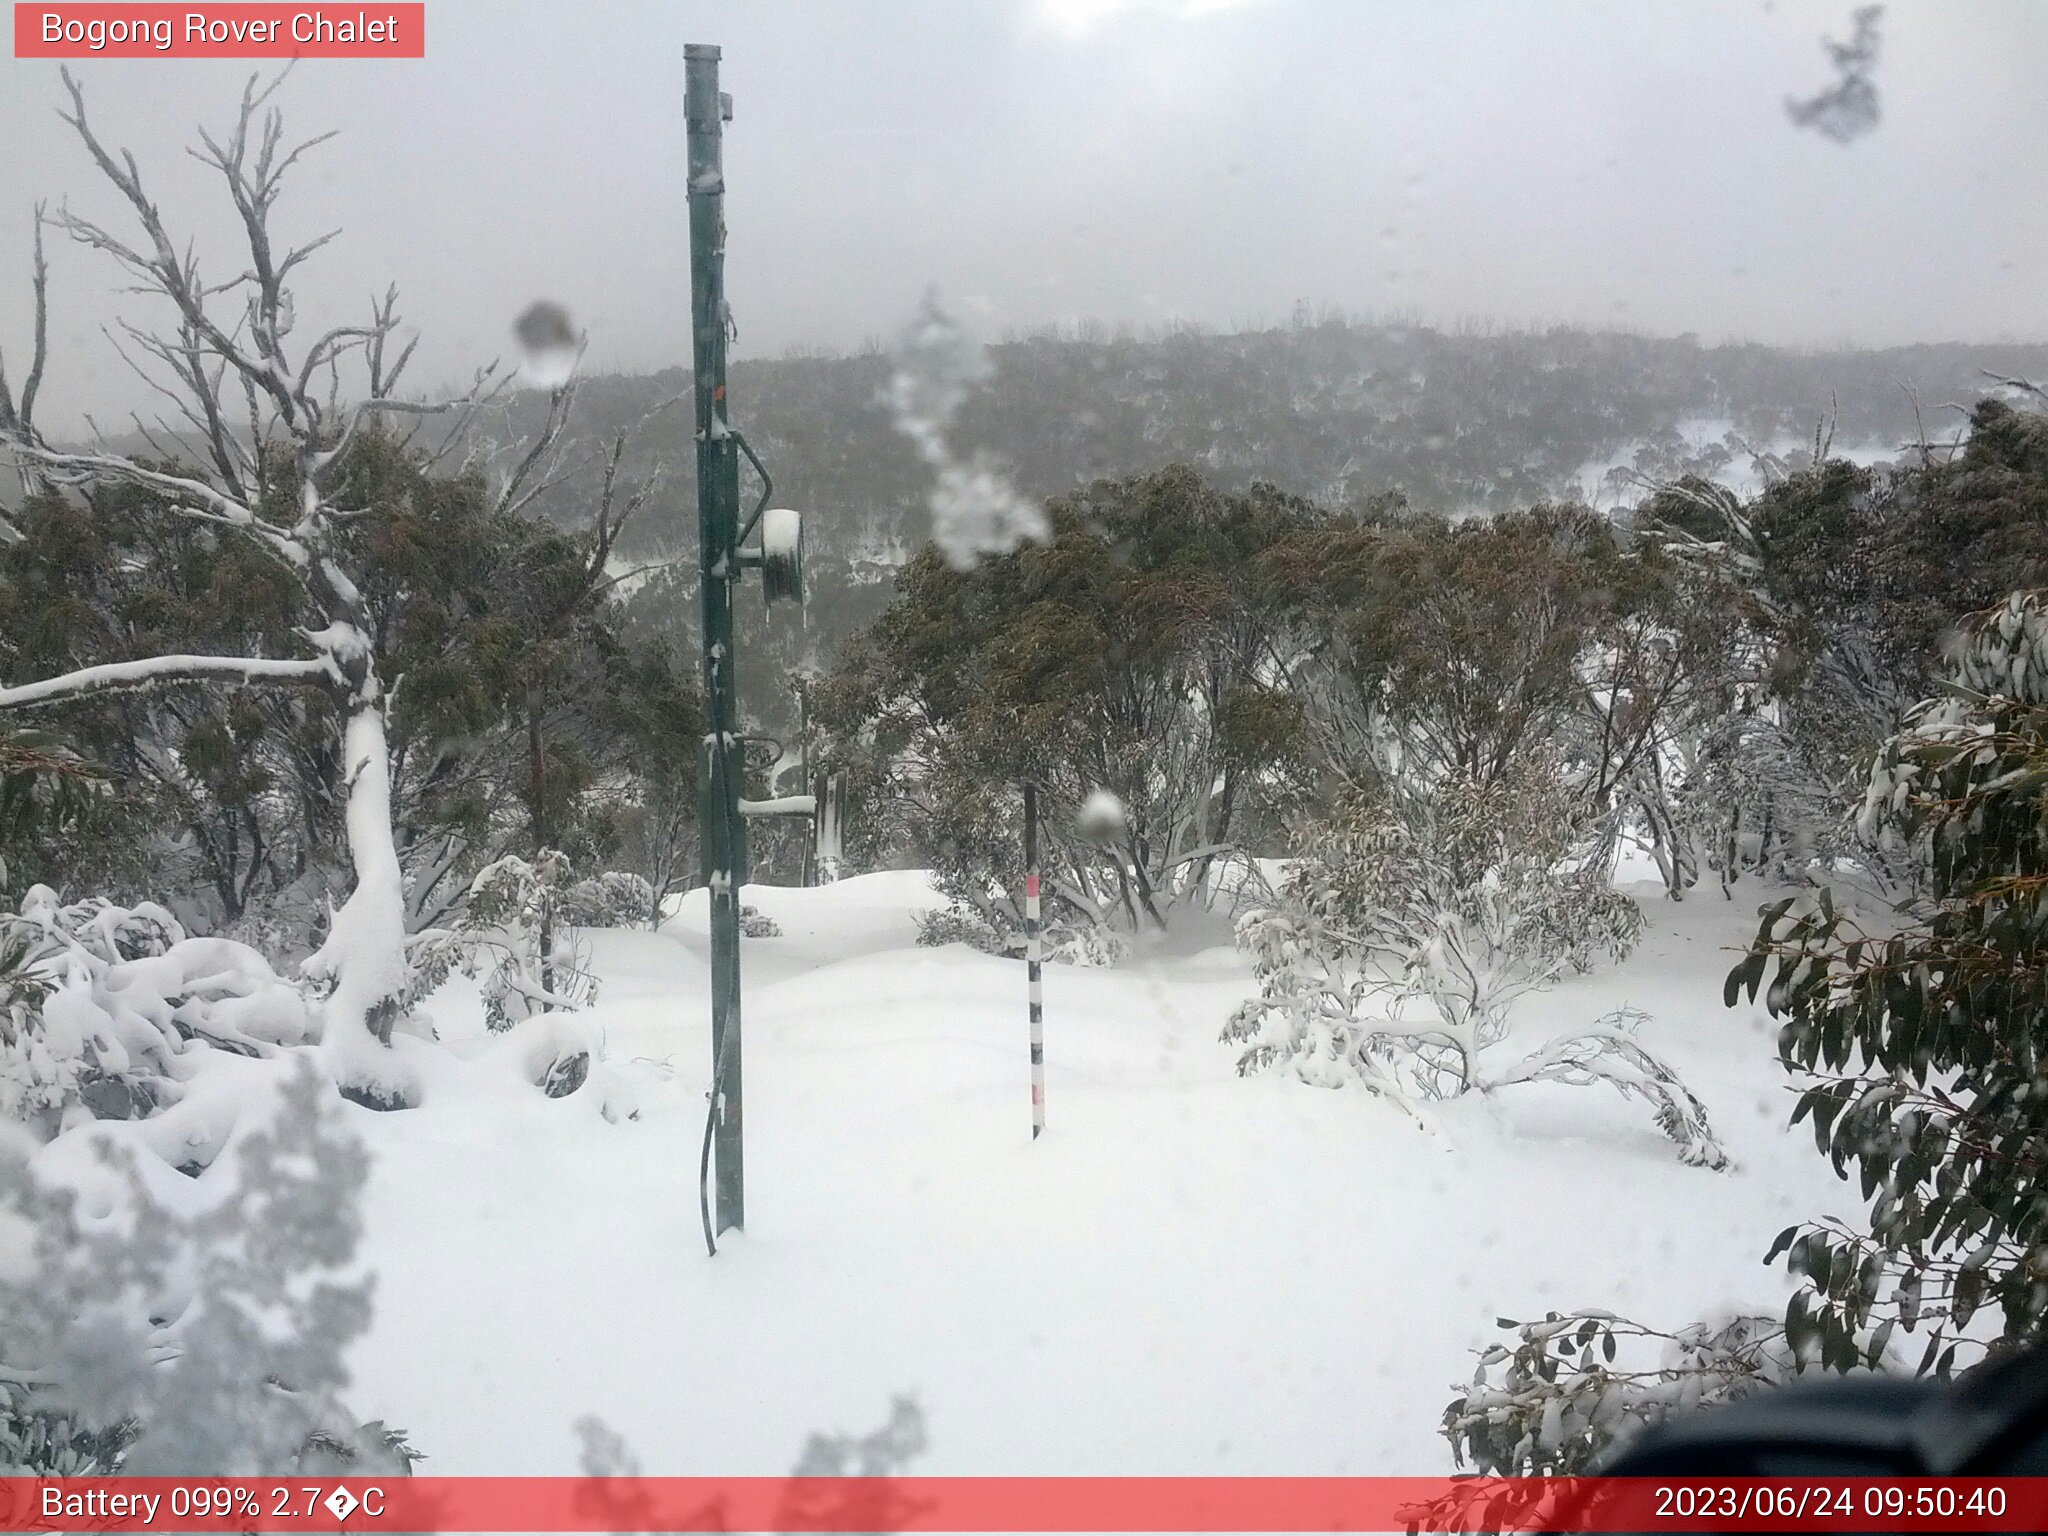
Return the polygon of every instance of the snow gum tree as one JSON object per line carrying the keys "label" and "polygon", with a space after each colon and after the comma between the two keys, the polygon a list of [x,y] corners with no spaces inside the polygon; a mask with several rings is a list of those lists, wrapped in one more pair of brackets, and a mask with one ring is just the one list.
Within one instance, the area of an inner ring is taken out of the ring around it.
{"label": "snow gum tree", "polygon": [[1597,819],[1608,855],[1628,833],[1646,840],[1675,898],[1697,879],[1699,863],[1682,803],[1687,746],[1727,705],[1723,660],[1728,628],[1721,606],[1700,601],[1700,579],[1663,549],[1579,507],[1540,506],[1485,521],[1454,524],[1386,509],[1314,520],[1276,546],[1260,562],[1260,588],[1282,624],[1286,686],[1303,704],[1314,763],[1333,804],[1346,787],[1369,790],[1391,779],[1417,790],[1452,779],[1482,785],[1514,771],[1520,755],[1533,748],[1561,756]]}
{"label": "snow gum tree", "polygon": [[[1000,934],[1018,926],[1022,882],[1020,785],[1036,783],[1045,815],[1045,900],[1053,923],[1121,931],[1164,926],[1176,904],[1209,900],[1217,868],[1244,855],[1244,836],[1288,782],[1304,727],[1299,707],[1276,686],[1273,628],[1254,597],[1250,562],[1304,515],[1304,506],[1265,488],[1225,495],[1178,467],[1136,480],[1103,483],[1049,505],[1053,536],[958,570],[929,548],[901,571],[896,602],[811,694],[812,710],[868,801],[864,813],[890,819],[948,894]],[[1105,790],[1123,807],[1113,826],[1085,826],[1081,809]]]}
{"label": "snow gum tree", "polygon": [[[9,405],[0,434],[26,485],[74,492],[125,486],[149,493],[163,515],[246,544],[303,590],[321,622],[300,629],[297,655],[171,654],[11,682],[0,689],[0,709],[23,709],[102,693],[185,683],[310,686],[327,692],[340,723],[345,835],[354,884],[302,973],[323,991],[324,1050],[349,1090],[378,1103],[402,1102],[407,1087],[387,1046],[408,980],[403,876],[392,832],[392,789],[386,727],[391,684],[378,668],[366,598],[343,553],[345,528],[361,511],[336,501],[336,486],[349,446],[367,422],[448,408],[403,400],[395,392],[412,347],[399,343],[395,293],[375,302],[366,320],[297,338],[294,277],[331,234],[287,246],[273,232],[273,214],[288,172],[319,139],[288,146],[268,88],[250,82],[230,132],[202,135],[197,157],[218,173],[236,217],[245,269],[225,282],[209,281],[149,195],[133,154],[108,150],[90,126],[83,93],[67,72],[70,107],[62,115],[128,211],[127,233],[63,210],[49,217],[54,226],[112,261],[138,290],[169,305],[171,319],[161,331],[125,325],[126,357],[170,402],[179,443],[196,448],[197,467],[50,446],[23,408]],[[341,399],[344,366],[361,375],[352,402]],[[28,378],[39,382],[45,361],[40,344]],[[45,334],[39,264],[37,338]]]}
{"label": "snow gum tree", "polygon": [[1582,691],[1576,665],[1611,601],[1608,567],[1621,558],[1605,522],[1578,509],[1544,507],[1480,523],[1453,525],[1439,519],[1328,517],[1307,522],[1261,557],[1259,570],[1261,597],[1284,617],[1289,687],[1311,705],[1308,716],[1319,768],[1344,783],[1365,786],[1392,774],[1418,784],[1452,777],[1482,785],[1509,773],[1526,747],[1567,736]]}
{"label": "snow gum tree", "polygon": [[[1915,460],[1886,471],[1828,459],[1825,432],[1815,438],[1812,463],[1783,474],[1753,499],[1695,479],[1667,486],[1635,510],[1640,538],[1660,546],[1685,571],[1692,612],[1715,615],[1722,628],[1717,709],[1710,707],[1680,733],[1680,825],[1689,824],[1727,881],[1746,869],[1778,878],[1875,882],[1895,897],[1912,888],[1917,872],[1857,838],[1849,814],[1870,761],[1915,703],[1942,685],[1941,656],[1958,614],[1989,609],[2014,592],[2048,583],[2048,425],[2009,399],[1979,400],[1962,443],[1938,448],[1922,442]],[[2005,381],[2010,395],[2036,393],[2022,381]]]}

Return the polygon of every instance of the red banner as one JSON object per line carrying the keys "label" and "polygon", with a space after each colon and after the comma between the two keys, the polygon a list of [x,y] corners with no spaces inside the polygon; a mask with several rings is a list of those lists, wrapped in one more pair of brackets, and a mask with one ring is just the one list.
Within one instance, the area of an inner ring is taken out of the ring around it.
{"label": "red banner", "polygon": [[0,1479],[0,1531],[187,1532],[715,1532],[1252,1532],[1466,1530],[1590,1532],[2048,1531],[2048,1478],[1898,1479],[1755,1478],[1681,1479],[926,1477],[888,1478],[297,1478]]}
{"label": "red banner", "polygon": [[358,2],[353,4],[204,3],[187,5],[95,3],[14,4],[14,51],[17,58],[424,58],[425,3]]}

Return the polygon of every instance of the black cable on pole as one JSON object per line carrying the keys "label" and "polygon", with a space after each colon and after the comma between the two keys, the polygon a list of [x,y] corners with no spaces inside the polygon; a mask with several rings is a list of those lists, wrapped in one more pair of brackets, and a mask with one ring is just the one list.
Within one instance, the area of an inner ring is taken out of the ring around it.
{"label": "black cable on pole", "polygon": [[713,1140],[717,1119],[719,1086],[724,1052],[723,1038],[715,1042],[710,1090],[707,1095],[707,1114],[700,1158],[700,1215],[708,1256],[716,1256],[717,1252],[711,1214],[709,1174]]}

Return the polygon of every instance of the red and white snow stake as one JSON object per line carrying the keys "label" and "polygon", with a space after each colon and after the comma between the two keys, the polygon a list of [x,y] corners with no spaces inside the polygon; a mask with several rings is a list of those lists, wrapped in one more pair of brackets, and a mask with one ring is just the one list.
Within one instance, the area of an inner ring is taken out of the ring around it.
{"label": "red and white snow stake", "polygon": [[1040,882],[1038,861],[1037,808],[1035,786],[1024,786],[1026,879],[1025,884],[1025,918],[1029,1004],[1032,1136],[1035,1141],[1044,1131],[1045,1108],[1042,1019],[1042,943],[1040,921]]}

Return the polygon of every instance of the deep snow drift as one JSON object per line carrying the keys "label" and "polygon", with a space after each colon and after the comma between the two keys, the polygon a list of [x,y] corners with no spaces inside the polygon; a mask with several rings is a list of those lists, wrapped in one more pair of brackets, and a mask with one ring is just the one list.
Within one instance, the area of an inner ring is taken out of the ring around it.
{"label": "deep snow drift", "polygon": [[[811,890],[749,888],[783,934],[744,943],[748,1230],[705,1256],[695,1181],[708,1073],[705,908],[700,894],[660,931],[591,934],[602,999],[585,1017],[644,1106],[639,1121],[605,1124],[592,1094],[548,1101],[503,1073],[503,1095],[448,1094],[396,1115],[347,1110],[374,1152],[365,1255],[378,1274],[375,1326],[355,1355],[353,1402],[408,1429],[433,1474],[551,1474],[578,1470],[575,1420],[593,1412],[622,1434],[649,1473],[783,1474],[810,1432],[873,1428],[900,1392],[922,1404],[932,1444],[915,1471],[969,1474],[1428,1474],[1450,1468],[1437,1417],[1502,1317],[1592,1304],[1675,1326],[1721,1306],[1776,1312],[1787,1286],[1760,1256],[1788,1222],[1857,1205],[1788,1116],[1793,1105],[1762,1008],[1723,1008],[1720,985],[1767,892],[1705,890],[1676,905],[1642,885],[1647,937],[1630,960],[1524,1002],[1513,1039],[1530,1044],[1629,1002],[1652,1013],[1642,1037],[1685,1073],[1737,1165],[1723,1174],[1682,1166],[1643,1108],[1599,1088],[1528,1087],[1442,1106],[1448,1150],[1360,1090],[1318,1090],[1279,1075],[1240,1080],[1218,1030],[1254,982],[1222,919],[1192,923],[1113,970],[1047,967],[1047,1136],[1031,1143],[1024,966],[957,947],[916,948],[912,913],[936,903],[922,875],[888,872]],[[486,1049],[474,984],[456,980],[428,1010],[457,1051]]]}

